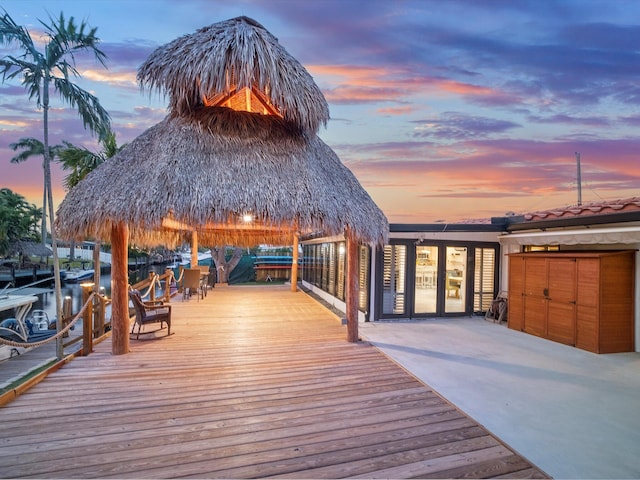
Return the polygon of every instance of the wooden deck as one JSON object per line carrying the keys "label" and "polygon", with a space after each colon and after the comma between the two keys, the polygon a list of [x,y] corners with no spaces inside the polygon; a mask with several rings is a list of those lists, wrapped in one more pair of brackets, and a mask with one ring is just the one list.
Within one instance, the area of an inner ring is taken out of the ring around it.
{"label": "wooden deck", "polygon": [[291,293],[288,286],[215,288],[204,300],[174,301],[172,335],[166,338],[166,329],[131,341],[131,354],[112,356],[110,341],[101,342],[90,356],[77,358],[0,410],[0,478],[28,477],[49,478],[166,478],[177,477],[226,478],[284,477],[299,478],[456,478],[471,477],[546,478],[544,474],[368,343],[349,344],[341,320],[303,292]]}

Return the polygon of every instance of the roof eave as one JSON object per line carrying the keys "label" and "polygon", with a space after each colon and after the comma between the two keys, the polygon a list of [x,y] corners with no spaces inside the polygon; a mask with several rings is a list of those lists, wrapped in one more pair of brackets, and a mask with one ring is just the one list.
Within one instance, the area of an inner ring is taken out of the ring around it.
{"label": "roof eave", "polygon": [[422,224],[392,224],[389,225],[389,232],[394,233],[425,232],[501,232],[505,230],[505,224],[503,223],[494,224],[494,223],[489,224],[479,223],[475,224],[471,223],[444,223]]}
{"label": "roof eave", "polygon": [[640,210],[617,213],[611,213],[603,215],[587,215],[558,218],[546,220],[530,221],[525,221],[522,216],[516,217],[507,217],[507,231],[511,232],[529,230],[543,230],[556,228],[575,227],[586,227],[598,225],[612,224],[634,222],[640,222]]}

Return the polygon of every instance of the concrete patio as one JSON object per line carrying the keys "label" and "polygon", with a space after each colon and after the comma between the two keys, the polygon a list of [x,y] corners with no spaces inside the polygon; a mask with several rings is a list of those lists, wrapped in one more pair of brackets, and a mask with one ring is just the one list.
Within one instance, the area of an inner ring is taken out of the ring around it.
{"label": "concrete patio", "polygon": [[465,317],[406,322],[381,322],[361,324],[360,331],[362,338],[366,339],[554,478],[640,478],[640,353],[598,355],[512,330],[479,317]]}

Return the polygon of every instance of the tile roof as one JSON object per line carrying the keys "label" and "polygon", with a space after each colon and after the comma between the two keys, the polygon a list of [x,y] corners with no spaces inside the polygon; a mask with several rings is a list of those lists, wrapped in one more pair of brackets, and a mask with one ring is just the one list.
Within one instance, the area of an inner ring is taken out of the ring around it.
{"label": "tile roof", "polygon": [[524,221],[549,220],[582,216],[599,215],[603,215],[634,211],[640,211],[640,197],[630,197],[630,198],[614,200],[606,200],[578,205],[573,205],[541,211],[523,214]]}

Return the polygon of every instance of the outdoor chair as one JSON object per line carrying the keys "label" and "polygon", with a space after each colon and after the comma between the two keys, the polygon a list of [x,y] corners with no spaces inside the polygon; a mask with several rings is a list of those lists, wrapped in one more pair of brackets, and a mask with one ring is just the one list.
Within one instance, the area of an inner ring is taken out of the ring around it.
{"label": "outdoor chair", "polygon": [[[166,305],[162,300],[152,301],[143,301],[139,291],[135,290],[130,290],[129,295],[134,307],[135,315],[135,320],[131,332],[133,335],[136,325],[138,326],[137,339],[139,338],[140,332],[143,326],[152,323],[160,323],[160,329],[163,329],[163,323],[167,324],[168,331],[167,336],[170,336],[171,318],[171,305]],[[158,330],[156,330],[144,333],[152,333]]]}
{"label": "outdoor chair", "polygon": [[201,265],[197,267],[200,269],[201,273],[201,286],[203,290],[203,294],[206,298],[207,295],[209,286],[210,268],[208,265]]}
{"label": "outdoor chair", "polygon": [[183,274],[182,284],[183,290],[183,301],[189,298],[195,293],[198,297],[198,301],[201,295],[204,299],[204,291],[202,277],[202,273],[200,268],[185,268]]}
{"label": "outdoor chair", "polygon": [[507,298],[506,293],[500,292],[496,298],[491,302],[490,306],[485,315],[485,319],[491,321],[495,323],[501,323],[507,321]]}

